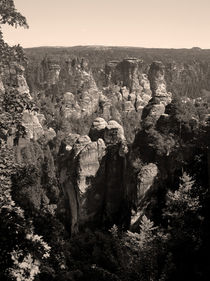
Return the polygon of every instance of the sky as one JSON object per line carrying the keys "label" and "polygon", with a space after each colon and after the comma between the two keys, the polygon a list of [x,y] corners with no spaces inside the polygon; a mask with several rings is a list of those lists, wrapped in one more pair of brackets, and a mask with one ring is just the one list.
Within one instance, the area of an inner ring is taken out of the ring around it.
{"label": "sky", "polygon": [[19,44],[25,47],[50,46],[100,45],[115,46],[131,46],[155,48],[185,48],[198,47],[210,49],[210,0],[14,0],[17,10],[21,12],[27,19],[29,25],[29,29],[19,28],[17,29],[5,26],[3,28],[4,38],[10,45]]}

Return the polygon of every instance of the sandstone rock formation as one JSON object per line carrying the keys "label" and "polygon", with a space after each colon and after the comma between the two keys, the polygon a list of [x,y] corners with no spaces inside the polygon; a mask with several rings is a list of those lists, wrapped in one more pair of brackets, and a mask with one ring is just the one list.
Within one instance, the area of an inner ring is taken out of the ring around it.
{"label": "sandstone rock formation", "polygon": [[154,190],[154,181],[156,180],[158,173],[158,169],[157,165],[153,163],[149,163],[149,164],[143,166],[137,176],[137,186],[136,203],[136,207],[137,207],[135,211],[134,210],[132,211],[131,224],[131,229],[136,227],[136,226],[144,213],[146,207],[148,203],[149,202],[145,200],[149,193],[151,194]]}
{"label": "sandstone rock formation", "polygon": [[90,130],[91,139],[87,136],[70,135],[67,141],[66,151],[62,157],[60,171],[60,182],[67,200],[67,207],[71,216],[69,217],[71,234],[77,232],[79,228],[88,224],[100,224],[103,222],[109,223],[119,221],[120,216],[119,214],[124,195],[125,187],[122,178],[125,173],[127,148],[126,141],[124,135],[123,128],[117,122],[112,120],[107,123],[103,118],[96,118],[93,123]]}
{"label": "sandstone rock formation", "polygon": [[61,68],[57,61],[55,59],[51,58],[45,58],[42,62],[43,70],[44,68],[45,81],[49,87],[50,86],[55,85],[57,82],[58,84]]}
{"label": "sandstone rock formation", "polygon": [[24,126],[26,134],[26,138],[30,140],[31,139],[33,139],[35,141],[39,139],[40,137],[44,135],[44,131],[41,125],[37,116],[37,113],[33,111],[25,110],[24,110],[22,114],[22,125]]}
{"label": "sandstone rock formation", "polygon": [[30,100],[31,98],[31,96],[29,92],[29,88],[25,78],[25,68],[21,65],[15,62],[13,62],[6,66],[4,65],[1,69],[1,77],[2,83],[4,87],[5,91],[7,91],[7,92],[12,88],[17,90],[20,95],[25,94],[27,95]]}
{"label": "sandstone rock formation", "polygon": [[99,98],[100,94],[94,79],[91,71],[88,67],[87,61],[81,60],[73,60],[66,62],[66,68],[62,70],[62,75],[64,84],[67,91],[64,95],[63,99],[63,103],[62,110],[66,118],[71,117],[78,119],[90,115],[98,109],[99,103]]}
{"label": "sandstone rock formation", "polygon": [[[118,104],[120,100],[122,102],[123,110],[128,113],[133,111],[142,112],[143,107],[146,106],[152,95],[150,88],[150,84],[146,74],[144,73],[146,70],[143,61],[135,58],[128,58],[120,62],[112,61],[106,65],[105,70],[105,77],[106,82],[107,90],[112,92],[112,96],[109,94],[109,99],[113,100],[113,104]],[[117,85],[119,89],[116,88]]]}
{"label": "sandstone rock formation", "polygon": [[89,135],[92,141],[94,141],[100,138],[103,138],[104,136],[105,128],[107,127],[107,123],[103,118],[99,117],[97,117],[93,122],[91,127],[90,130]]}
{"label": "sandstone rock formation", "polygon": [[143,127],[147,127],[154,126],[159,118],[163,115],[165,111],[165,107],[172,101],[172,94],[166,90],[165,73],[165,67],[162,62],[156,61],[151,64],[149,72],[149,79],[151,87],[152,93],[152,98],[144,109],[142,119],[143,117],[143,121],[142,123]]}

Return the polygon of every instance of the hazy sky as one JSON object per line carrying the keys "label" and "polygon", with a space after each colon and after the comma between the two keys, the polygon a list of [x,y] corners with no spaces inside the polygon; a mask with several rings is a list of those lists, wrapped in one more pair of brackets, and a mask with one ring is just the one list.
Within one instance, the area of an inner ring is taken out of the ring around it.
{"label": "hazy sky", "polygon": [[26,30],[22,28],[14,29],[7,27],[3,28],[5,40],[10,44],[15,44],[20,43],[23,47],[42,46],[62,46],[85,45],[107,45],[151,47],[160,47],[179,48],[183,47],[190,48],[194,46],[198,46],[204,48],[210,48],[210,0],[15,0],[16,6],[19,11],[26,16],[30,28]]}

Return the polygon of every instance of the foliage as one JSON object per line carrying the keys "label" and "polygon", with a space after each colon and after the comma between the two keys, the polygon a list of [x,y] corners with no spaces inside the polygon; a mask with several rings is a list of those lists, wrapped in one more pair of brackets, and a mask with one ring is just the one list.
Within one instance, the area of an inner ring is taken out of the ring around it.
{"label": "foliage", "polygon": [[195,181],[193,181],[191,177],[184,172],[180,180],[179,188],[173,192],[172,191],[168,191],[166,202],[166,207],[163,213],[163,217],[167,219],[168,225],[168,231],[170,235],[169,246],[173,254],[174,260],[176,265],[175,278],[182,280],[187,277],[199,274],[195,271],[191,271],[192,265],[200,262],[195,258],[198,253],[201,246],[201,228],[203,219],[200,213],[202,207],[199,198],[199,193],[201,194],[200,190],[195,185]]}
{"label": "foliage", "polygon": [[[44,241],[41,236],[34,234],[33,226],[31,221],[25,218],[24,212],[13,200],[11,194],[12,188],[11,175],[17,170],[17,165],[14,161],[14,150],[7,147],[6,145],[2,144],[0,152],[0,160],[1,158],[0,167],[1,188],[0,203],[0,234],[1,232],[0,247],[1,254],[0,265],[1,278],[15,278],[15,280],[23,280],[27,281],[34,280],[34,276],[39,272],[39,265],[41,260],[49,257],[50,248]],[[30,270],[34,267],[34,271]]]}
{"label": "foliage", "polygon": [[16,9],[14,4],[14,0],[1,0],[0,5],[0,52],[1,64],[2,62],[6,64],[13,61],[22,62],[26,60],[22,47],[19,45],[11,47],[3,40],[3,35],[1,29],[1,25],[7,24],[15,27],[20,26],[24,27],[28,27],[26,20],[26,18],[19,13]]}
{"label": "foliage", "polygon": [[1,16],[0,20],[0,24],[8,24],[16,27],[19,26],[23,26],[27,27],[27,25],[26,18],[19,13],[16,9],[14,4],[14,0],[2,0],[0,4],[0,16]]}

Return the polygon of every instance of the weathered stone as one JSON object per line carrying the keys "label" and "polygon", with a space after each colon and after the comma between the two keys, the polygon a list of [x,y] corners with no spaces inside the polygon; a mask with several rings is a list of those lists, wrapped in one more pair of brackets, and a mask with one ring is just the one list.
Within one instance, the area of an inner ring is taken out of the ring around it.
{"label": "weathered stone", "polygon": [[90,129],[89,135],[92,141],[96,140],[100,138],[103,138],[104,136],[104,132],[107,125],[107,123],[103,118],[97,117],[93,122]]}
{"label": "weathered stone", "polygon": [[108,123],[107,127],[105,129],[104,138],[105,142],[107,145],[120,143],[125,140],[124,131],[122,126],[114,120],[110,120]]}
{"label": "weathered stone", "polygon": [[74,151],[75,155],[75,158],[87,144],[91,143],[91,140],[89,136],[85,135],[83,136],[79,136],[79,138],[77,138],[73,146]]}
{"label": "weathered stone", "polygon": [[72,93],[68,92],[67,91],[64,95],[64,106],[63,104],[62,109],[64,113],[65,118],[72,117],[76,118],[77,119],[81,117],[81,109],[78,103],[75,99],[75,97]]}
{"label": "weathered stone", "polygon": [[48,141],[52,140],[56,137],[56,133],[54,129],[53,128],[49,128],[49,129],[45,131],[45,135]]}
{"label": "weathered stone", "polygon": [[44,61],[43,60],[43,65],[45,70],[46,80],[46,81],[49,86],[54,85],[59,82],[59,77],[61,69],[60,65],[53,59],[48,59]]}
{"label": "weathered stone", "polygon": [[158,169],[155,163],[149,163],[149,164],[142,167],[138,175],[137,180],[138,181],[137,188],[137,201],[138,199],[139,203],[149,190],[153,183],[158,173]]}
{"label": "weathered stone", "polygon": [[128,149],[123,129],[116,121],[112,120],[107,123],[103,118],[96,118],[92,124],[92,128],[99,132],[103,132],[104,141],[101,137],[95,141],[91,141],[88,136],[72,136],[73,141],[66,146],[66,153],[63,158],[67,157],[68,161],[63,166],[61,170],[60,181],[68,200],[69,208],[71,216],[69,220],[71,223],[71,233],[77,232],[79,228],[87,224],[95,223],[100,225],[102,218],[108,223],[118,222],[120,218],[118,213],[121,207],[125,195],[124,191],[125,187],[124,182],[122,178],[125,174],[126,160],[126,156]]}
{"label": "weathered stone", "polygon": [[135,109],[135,108],[131,101],[126,101],[125,103],[124,101],[123,107],[125,112],[128,112],[136,110]]}
{"label": "weathered stone", "polygon": [[143,127],[155,126],[158,120],[163,113],[164,115],[166,105],[168,105],[172,100],[172,94],[169,92],[167,92],[165,78],[165,67],[162,62],[156,61],[151,64],[149,72],[149,77],[152,93],[152,98],[147,105],[144,110],[142,123]]}
{"label": "weathered stone", "polygon": [[158,167],[153,163],[149,163],[141,168],[140,172],[138,173],[137,180],[137,187],[136,200],[137,210],[132,212],[131,221],[131,228],[135,227],[136,223],[137,225],[139,221],[140,220],[144,210],[143,210],[142,206],[145,199],[148,193],[152,191],[155,179],[157,178],[158,172]]}
{"label": "weathered stone", "polygon": [[37,116],[37,113],[33,111],[25,110],[24,109],[22,116],[22,124],[25,128],[26,134],[26,138],[30,139],[34,139],[35,141],[40,138],[40,137],[44,135],[44,131],[41,125]]}
{"label": "weathered stone", "polygon": [[46,120],[45,116],[44,115],[44,114],[37,113],[37,118],[38,118],[41,125],[43,126],[45,124]]}

